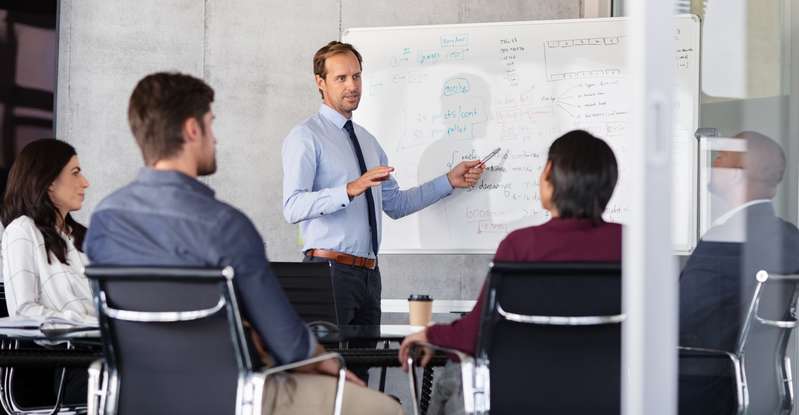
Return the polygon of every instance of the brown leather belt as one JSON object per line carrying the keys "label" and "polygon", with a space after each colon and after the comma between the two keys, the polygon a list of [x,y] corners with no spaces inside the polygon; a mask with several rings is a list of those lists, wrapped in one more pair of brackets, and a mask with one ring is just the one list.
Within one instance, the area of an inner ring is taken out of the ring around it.
{"label": "brown leather belt", "polygon": [[363,257],[355,256],[348,254],[330,250],[320,249],[310,249],[305,252],[306,256],[315,257],[319,257],[329,259],[335,261],[336,263],[358,267],[366,268],[372,270],[376,268],[376,260]]}

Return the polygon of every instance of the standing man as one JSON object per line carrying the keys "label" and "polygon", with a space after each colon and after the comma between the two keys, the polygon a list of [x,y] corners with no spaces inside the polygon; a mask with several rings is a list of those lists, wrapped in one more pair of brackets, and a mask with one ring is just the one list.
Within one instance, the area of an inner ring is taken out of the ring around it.
{"label": "standing man", "polygon": [[400,190],[384,152],[374,136],[351,120],[353,111],[357,109],[361,95],[361,57],[351,44],[332,41],[317,51],[313,59],[315,79],[323,101],[318,112],[294,128],[284,141],[282,154],[284,171],[283,192],[284,216],[289,223],[300,223],[304,244],[305,261],[333,261],[334,287],[340,324],[375,325],[380,323],[381,280],[377,261],[381,229],[381,210],[394,219],[408,215],[434,203],[451,193],[454,188],[465,188],[476,184],[483,170],[478,160],[461,162],[449,172],[415,188]]}

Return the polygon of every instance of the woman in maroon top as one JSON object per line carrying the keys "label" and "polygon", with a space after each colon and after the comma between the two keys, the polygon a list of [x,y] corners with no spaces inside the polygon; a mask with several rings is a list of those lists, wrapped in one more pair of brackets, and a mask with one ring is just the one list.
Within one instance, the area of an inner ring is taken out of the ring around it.
{"label": "woman in maroon top", "polygon": [[[553,142],[549,150],[547,162],[539,177],[539,188],[541,203],[552,218],[542,225],[520,229],[510,233],[499,245],[494,260],[527,262],[546,261],[596,261],[609,262],[621,260],[621,225],[603,221],[602,215],[616,185],[618,172],[615,156],[609,146],[603,141],[584,131],[576,130],[565,134]],[[483,303],[482,290],[474,309],[462,318],[450,324],[435,324],[423,331],[406,337],[401,344],[399,356],[405,370],[409,349],[414,342],[426,342],[442,347],[456,349],[471,355],[475,352]],[[421,364],[426,364],[432,354],[427,350]]]}

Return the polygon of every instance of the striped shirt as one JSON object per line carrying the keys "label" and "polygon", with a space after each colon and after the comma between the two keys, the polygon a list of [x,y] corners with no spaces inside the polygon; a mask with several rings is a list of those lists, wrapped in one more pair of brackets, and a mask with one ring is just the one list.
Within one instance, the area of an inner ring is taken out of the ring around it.
{"label": "striped shirt", "polygon": [[[7,306],[10,316],[34,319],[43,319],[54,317],[85,323],[96,323],[96,314],[93,306],[91,289],[87,280],[83,273],[83,268],[87,261],[86,256],[75,248],[73,238],[62,235],[67,243],[67,256],[68,264],[61,263],[52,253],[46,252],[43,236],[30,217],[21,216],[10,223],[4,231],[0,245],[0,253]],[[49,254],[50,263],[46,260]]]}

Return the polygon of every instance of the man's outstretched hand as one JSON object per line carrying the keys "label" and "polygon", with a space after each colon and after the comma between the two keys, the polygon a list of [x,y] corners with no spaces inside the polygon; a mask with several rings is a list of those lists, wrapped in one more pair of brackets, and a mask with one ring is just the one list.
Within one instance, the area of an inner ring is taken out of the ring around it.
{"label": "man's outstretched hand", "polygon": [[484,170],[484,167],[479,160],[471,160],[469,161],[464,161],[455,166],[447,175],[450,183],[454,188],[465,188],[473,186],[479,181],[480,177]]}

